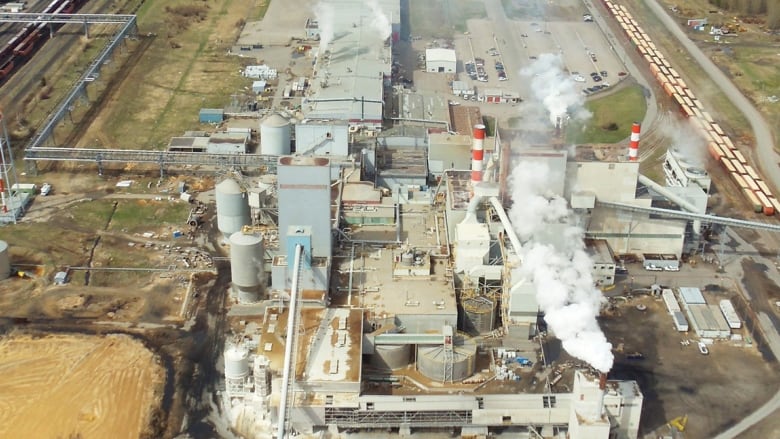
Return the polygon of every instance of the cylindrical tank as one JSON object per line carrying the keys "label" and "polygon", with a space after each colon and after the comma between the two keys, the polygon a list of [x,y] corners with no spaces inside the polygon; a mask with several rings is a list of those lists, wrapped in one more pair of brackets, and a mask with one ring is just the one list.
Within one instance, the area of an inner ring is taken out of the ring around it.
{"label": "cylindrical tank", "polygon": [[234,233],[241,230],[244,225],[248,225],[250,221],[248,198],[236,181],[232,179],[226,179],[215,186],[218,229],[223,233],[226,239]]}
{"label": "cylindrical tank", "polygon": [[433,346],[418,346],[417,353],[417,367],[420,372],[431,380],[444,382],[459,381],[469,377],[474,374],[476,366],[476,344],[470,339],[466,339],[461,335],[457,335],[454,340],[454,344],[452,347],[451,364],[445,367],[448,356],[443,345]]}
{"label": "cylindrical tank", "polygon": [[414,254],[411,250],[403,253],[402,252],[401,259],[401,264],[405,266],[409,266],[413,265],[414,258]]}
{"label": "cylindrical tank", "polygon": [[377,345],[374,349],[374,354],[371,358],[371,364],[376,367],[382,369],[396,370],[408,366],[411,361],[411,345]]}
{"label": "cylindrical tank", "polygon": [[291,151],[291,125],[289,121],[278,113],[273,113],[261,122],[260,127],[260,153],[264,155],[289,155]]}
{"label": "cylindrical tank", "polygon": [[10,258],[8,250],[8,244],[4,241],[0,241],[0,280],[6,280],[10,275],[11,269],[10,262]]}
{"label": "cylindrical tank", "polygon": [[226,379],[242,379],[248,376],[250,372],[249,368],[248,351],[246,347],[242,346],[230,345],[225,351],[224,355],[225,367],[224,367]]}
{"label": "cylindrical tank", "polygon": [[251,303],[260,300],[264,284],[264,267],[263,262],[264,258],[263,237],[258,234],[245,233],[240,231],[232,234],[229,239],[232,285],[241,303]]}
{"label": "cylindrical tank", "polygon": [[489,333],[494,329],[495,319],[495,308],[494,301],[482,296],[467,299],[463,301],[464,316],[463,323],[464,321],[463,329],[467,332],[473,335],[477,335]]}

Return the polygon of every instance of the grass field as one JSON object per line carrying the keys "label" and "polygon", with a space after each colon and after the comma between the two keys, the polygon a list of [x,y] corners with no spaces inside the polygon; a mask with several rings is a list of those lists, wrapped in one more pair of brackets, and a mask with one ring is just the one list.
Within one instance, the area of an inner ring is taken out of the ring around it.
{"label": "grass field", "polygon": [[566,137],[567,141],[573,143],[615,143],[629,137],[631,124],[636,121],[641,121],[644,117],[646,109],[645,99],[640,86],[629,86],[605,96],[589,100],[586,104],[586,108],[593,114],[592,118],[583,123],[573,123],[568,126]]}
{"label": "grass field", "polygon": [[110,104],[97,118],[80,142],[78,146],[105,146],[130,149],[163,149],[172,136],[180,135],[183,131],[202,128],[198,121],[198,109],[205,107],[223,107],[229,103],[231,94],[241,92],[250,82],[238,73],[242,67],[252,60],[226,55],[247,16],[263,14],[269,5],[265,1],[254,6],[252,2],[239,2],[235,0],[218,0],[214,2],[191,2],[183,0],[166,2],[145,2],[138,11],[139,33],[154,39],[138,62],[131,68],[113,97]]}
{"label": "grass field", "polygon": [[[727,39],[725,43],[711,42],[712,38],[700,32],[690,34],[719,67],[735,82],[745,95],[753,98],[757,107],[767,119],[775,137],[780,136],[780,103],[772,104],[757,98],[780,94],[777,88],[780,77],[775,37],[763,33],[756,25],[745,25],[748,31]],[[697,65],[685,52],[680,50],[676,40],[667,34],[666,30],[641,0],[625,0],[625,4],[671,63],[674,68],[678,70],[699,99],[704,103],[707,110],[732,138],[745,146],[752,146],[751,126],[743,116],[719,90],[706,72]],[[676,17],[681,24],[687,18],[708,16],[708,11],[716,9],[705,0],[691,0],[677,6],[684,7],[684,14]],[[712,15],[726,22],[729,13]],[[774,92],[769,92],[771,84],[775,84]]]}

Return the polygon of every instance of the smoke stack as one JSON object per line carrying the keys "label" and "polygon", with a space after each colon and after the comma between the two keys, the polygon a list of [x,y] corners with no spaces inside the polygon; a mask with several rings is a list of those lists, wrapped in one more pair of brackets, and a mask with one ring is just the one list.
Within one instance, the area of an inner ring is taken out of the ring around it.
{"label": "smoke stack", "polygon": [[471,181],[473,186],[482,181],[483,160],[484,154],[485,125],[476,124],[473,129],[472,163]]}
{"label": "smoke stack", "polygon": [[640,124],[637,122],[633,122],[632,129],[630,139],[629,151],[628,155],[629,157],[629,161],[638,161],[638,154],[640,134]]}
{"label": "smoke stack", "polygon": [[607,374],[603,373],[600,373],[599,376],[599,389],[602,391],[606,390],[606,388]]}

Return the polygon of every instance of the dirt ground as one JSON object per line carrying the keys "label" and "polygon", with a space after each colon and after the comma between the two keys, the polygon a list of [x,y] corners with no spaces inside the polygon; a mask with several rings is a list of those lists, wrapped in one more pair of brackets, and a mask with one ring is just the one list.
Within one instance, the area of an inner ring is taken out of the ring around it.
{"label": "dirt ground", "polygon": [[35,336],[20,334],[11,334],[0,339],[0,419],[0,437],[56,438],[60,437],[136,439],[147,435],[146,427],[149,423],[152,412],[159,406],[164,374],[158,359],[139,342],[127,336],[117,335],[102,337],[75,335],[57,335]]}
{"label": "dirt ground", "polygon": [[[602,327],[617,350],[614,369],[610,372],[610,379],[632,379],[638,382],[644,395],[643,413],[640,428],[640,434],[647,434],[663,426],[671,419],[688,414],[689,418],[686,430],[686,438],[710,438],[738,421],[772,396],[779,377],[774,364],[765,362],[760,353],[753,347],[720,340],[710,347],[710,355],[701,355],[696,347],[697,338],[694,333],[677,333],[662,300],[642,295],[619,306],[617,314],[602,320]],[[638,351],[644,354],[644,360],[629,360],[625,354]],[[647,306],[647,311],[640,311],[635,307],[641,303]],[[690,345],[681,345],[684,340],[694,340]],[[711,303],[715,299],[707,296]]]}

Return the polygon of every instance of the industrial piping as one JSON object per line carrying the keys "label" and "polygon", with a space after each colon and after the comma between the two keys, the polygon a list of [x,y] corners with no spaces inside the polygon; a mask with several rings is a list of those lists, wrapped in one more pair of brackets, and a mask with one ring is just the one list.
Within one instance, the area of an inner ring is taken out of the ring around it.
{"label": "industrial piping", "polygon": [[[698,214],[703,213],[694,205],[647,177],[639,173],[638,177],[638,181],[644,185],[652,189],[665,197],[670,201],[676,204],[681,208],[689,212]],[[694,232],[699,234],[701,227],[701,220],[694,220],[693,223]]]}
{"label": "industrial piping", "polygon": [[295,249],[290,299],[288,310],[287,335],[285,347],[285,354],[283,366],[283,374],[279,410],[279,416],[277,426],[277,439],[285,439],[285,427],[287,415],[287,410],[288,390],[290,386],[293,350],[293,346],[296,334],[295,327],[295,319],[297,311],[298,285],[298,281],[300,273],[301,257],[303,248],[299,243]]}

